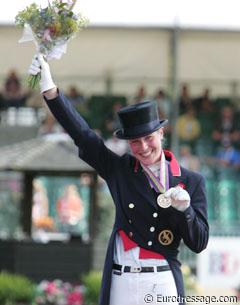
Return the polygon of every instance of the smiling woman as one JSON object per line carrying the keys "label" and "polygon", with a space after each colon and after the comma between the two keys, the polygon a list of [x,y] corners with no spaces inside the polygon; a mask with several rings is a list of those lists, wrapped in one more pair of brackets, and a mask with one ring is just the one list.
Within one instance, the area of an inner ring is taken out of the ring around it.
{"label": "smiling woman", "polygon": [[[194,252],[200,252],[207,246],[208,238],[207,208],[203,177],[199,174],[188,171],[180,166],[172,153],[162,149],[163,127],[167,124],[167,120],[160,119],[156,103],[152,101],[143,102],[121,108],[117,113],[120,120],[120,128],[115,131],[116,138],[128,140],[133,154],[126,153],[121,157],[106,147],[103,140],[88,125],[82,116],[75,110],[70,102],[57,88],[53,81],[48,63],[39,55],[38,59],[31,64],[30,70],[41,73],[40,89],[48,106],[57,120],[72,138],[79,149],[79,157],[94,168],[97,172],[106,182],[110,190],[116,209],[116,218],[108,248],[105,262],[100,299],[100,305],[126,305],[145,304],[146,296],[154,292],[152,305],[157,305],[156,295],[173,296],[184,296],[183,280],[177,257],[178,250],[181,240]],[[174,305],[171,301],[165,304]],[[126,298],[121,292],[125,291]]]}
{"label": "smiling woman", "polygon": [[153,164],[159,161],[160,160],[161,152],[162,149],[161,142],[163,138],[163,129],[161,128],[155,132],[150,135],[132,140],[128,140],[129,145],[134,156],[143,164],[148,166]]}
{"label": "smiling woman", "polygon": [[118,113],[122,128],[116,130],[115,134],[118,138],[128,140],[129,145],[134,156],[142,163],[147,166],[155,163],[159,161],[161,157],[162,144],[161,144],[163,137],[163,127],[167,124],[168,120],[159,120],[157,105],[155,102],[147,101],[137,104],[128,106],[121,109]]}

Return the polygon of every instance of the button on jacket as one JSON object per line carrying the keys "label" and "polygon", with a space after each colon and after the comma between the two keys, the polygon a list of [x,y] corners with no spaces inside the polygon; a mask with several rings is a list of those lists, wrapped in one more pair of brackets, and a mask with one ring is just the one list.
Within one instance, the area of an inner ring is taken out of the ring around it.
{"label": "button on jacket", "polygon": [[[114,242],[117,231],[121,229],[128,235],[131,233],[133,241],[137,243],[140,247],[156,252],[164,256],[168,262],[173,273],[179,295],[183,297],[184,293],[182,274],[180,268],[180,263],[177,259],[178,250],[181,240],[193,251],[197,253],[201,252],[207,245],[209,232],[207,218],[207,211],[206,196],[203,177],[197,173],[191,172],[183,168],[180,169],[181,173],[178,177],[171,172],[171,168],[169,166],[169,187],[173,187],[179,184],[183,184],[191,199],[191,204],[184,212],[180,212],[172,207],[166,209],[160,208],[157,204],[157,198],[158,194],[152,189],[141,166],[136,167],[136,159],[129,154],[118,156],[107,148],[104,144],[103,140],[90,129],[88,125],[80,115],[74,109],[63,94],[59,93],[58,97],[52,100],[47,101],[48,106],[58,121],[73,139],[79,150],[79,157],[92,166],[107,183],[116,208],[116,218],[109,243],[104,267],[101,293],[100,298],[100,305],[109,305]],[[171,155],[166,155],[166,159],[171,163],[176,161],[171,159]],[[166,243],[163,238],[170,235],[169,239]]]}

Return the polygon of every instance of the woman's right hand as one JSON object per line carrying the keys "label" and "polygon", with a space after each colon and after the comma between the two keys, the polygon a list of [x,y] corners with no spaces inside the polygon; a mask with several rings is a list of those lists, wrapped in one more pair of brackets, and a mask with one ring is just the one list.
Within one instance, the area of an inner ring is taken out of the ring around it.
{"label": "woman's right hand", "polygon": [[39,53],[38,55],[35,55],[29,68],[28,73],[32,75],[36,75],[40,72],[41,78],[39,84],[41,93],[42,93],[49,99],[55,98],[58,94],[56,85],[55,84],[52,79],[51,73],[49,65],[45,59],[44,59],[43,55]]}

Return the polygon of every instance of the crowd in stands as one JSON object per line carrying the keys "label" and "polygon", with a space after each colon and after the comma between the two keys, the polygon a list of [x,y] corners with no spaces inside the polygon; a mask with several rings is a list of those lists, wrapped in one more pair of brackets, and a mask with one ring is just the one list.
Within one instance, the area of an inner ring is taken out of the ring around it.
{"label": "crowd in stands", "polygon": [[[130,101],[123,97],[110,97],[98,96],[86,97],[76,86],[72,85],[65,93],[73,105],[83,116],[89,123],[106,141],[106,145],[117,153],[123,154],[128,148],[125,142],[117,139],[112,135],[114,130],[118,127],[117,113],[120,108],[128,103],[140,102],[149,99],[155,100],[158,104],[160,117],[169,119],[169,124],[165,131],[167,146],[171,144],[171,135],[173,131],[173,112],[178,111],[178,116],[176,120],[176,131],[179,137],[180,149],[179,151],[181,164],[192,170],[200,171],[203,163],[214,168],[218,171],[223,168],[239,172],[240,166],[240,117],[236,105],[232,103],[230,98],[223,98],[213,99],[209,88],[204,89],[202,95],[195,97],[190,94],[189,86],[185,84],[180,88],[178,110],[175,109],[167,93],[161,87],[155,92],[148,94],[144,85],[140,85]],[[45,135],[51,133],[59,133],[63,131],[47,109],[43,107],[42,98],[38,93],[25,89],[16,71],[12,70],[9,73],[3,83],[3,87],[0,93],[0,124],[7,123],[9,120],[8,116],[12,113],[14,108],[17,111],[22,108],[35,110],[32,112],[35,117],[35,124],[39,124],[39,135]],[[28,112],[22,112],[23,117]]]}

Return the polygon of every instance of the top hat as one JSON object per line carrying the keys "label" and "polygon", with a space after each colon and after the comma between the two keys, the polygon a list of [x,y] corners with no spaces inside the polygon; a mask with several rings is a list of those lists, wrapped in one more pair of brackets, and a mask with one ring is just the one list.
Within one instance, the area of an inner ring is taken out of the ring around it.
{"label": "top hat", "polygon": [[115,136],[120,139],[130,139],[142,137],[150,134],[167,124],[168,120],[162,119],[164,120],[159,120],[158,110],[156,102],[149,101],[144,102],[124,107],[118,112],[119,119],[121,124],[121,128],[115,131]]}

